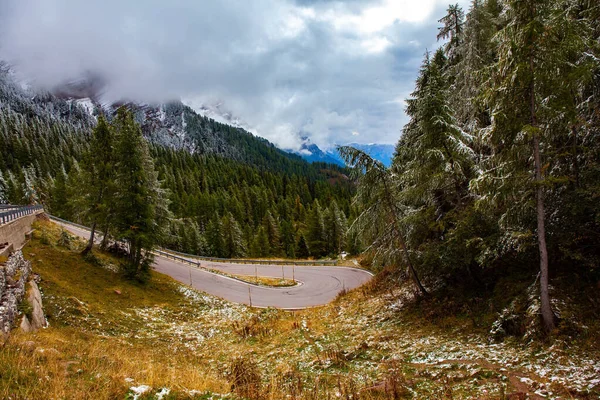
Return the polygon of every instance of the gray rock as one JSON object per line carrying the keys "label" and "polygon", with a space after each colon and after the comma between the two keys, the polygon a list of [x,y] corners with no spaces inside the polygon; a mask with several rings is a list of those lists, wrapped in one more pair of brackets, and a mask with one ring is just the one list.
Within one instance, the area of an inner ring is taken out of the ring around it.
{"label": "gray rock", "polygon": [[33,309],[31,317],[31,328],[34,332],[41,328],[46,327],[47,323],[44,314],[41,294],[38,286],[34,279],[29,282],[30,288],[28,293],[27,300],[29,302]]}

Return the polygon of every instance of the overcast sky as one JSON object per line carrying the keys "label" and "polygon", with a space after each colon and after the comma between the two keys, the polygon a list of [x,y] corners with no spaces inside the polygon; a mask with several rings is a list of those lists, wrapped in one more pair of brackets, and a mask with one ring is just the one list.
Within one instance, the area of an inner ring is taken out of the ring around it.
{"label": "overcast sky", "polygon": [[262,136],[285,148],[297,148],[300,135],[308,136],[322,148],[352,142],[396,143],[402,127],[407,121],[403,101],[411,91],[424,51],[438,46],[435,39],[439,20],[444,14],[449,1],[431,0],[223,0],[213,1],[187,0],[95,0],[0,0],[0,58],[12,63],[20,73],[40,86],[48,88],[91,72],[107,79],[106,100],[126,99],[149,102],[182,99],[195,105],[220,103]]}

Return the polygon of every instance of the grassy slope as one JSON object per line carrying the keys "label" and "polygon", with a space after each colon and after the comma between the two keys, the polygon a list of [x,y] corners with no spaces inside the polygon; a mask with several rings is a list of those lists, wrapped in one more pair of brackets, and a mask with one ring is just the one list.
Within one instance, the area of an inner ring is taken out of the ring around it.
{"label": "grassy slope", "polygon": [[[465,312],[443,313],[445,299],[436,298],[415,306],[407,289],[380,290],[394,285],[372,284],[347,294],[328,306],[296,313],[274,310],[254,310],[244,306],[231,304],[193,291],[163,275],[154,274],[151,285],[143,286],[122,280],[113,270],[119,261],[101,253],[95,263],[82,260],[78,253],[79,242],[68,249],[56,245],[60,233],[57,227],[49,223],[41,223],[34,239],[24,250],[26,258],[32,260],[34,272],[39,274],[50,327],[35,334],[26,335],[16,331],[0,352],[0,398],[125,398],[132,395],[131,387],[148,384],[153,389],[145,395],[151,399],[163,388],[170,388],[169,398],[228,398],[235,395],[213,396],[206,392],[224,393],[237,392],[252,398],[283,398],[287,395],[297,399],[354,398],[500,398],[514,392],[551,392],[554,396],[595,398],[599,393],[593,382],[600,375],[600,355],[592,345],[597,336],[589,335],[569,345],[559,340],[550,347],[528,347],[513,341],[490,345],[487,338],[486,315],[474,317]],[[588,328],[597,333],[597,324]]]}

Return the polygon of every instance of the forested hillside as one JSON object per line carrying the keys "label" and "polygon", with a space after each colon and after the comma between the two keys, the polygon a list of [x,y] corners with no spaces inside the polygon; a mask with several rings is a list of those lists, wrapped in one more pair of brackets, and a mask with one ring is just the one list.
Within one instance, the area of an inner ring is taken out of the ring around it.
{"label": "forested hillside", "polygon": [[[345,236],[346,219],[353,216],[350,203],[354,187],[341,168],[323,164],[309,164],[300,158],[277,149],[272,144],[241,129],[224,125],[199,115],[179,102],[154,107],[127,105],[150,144],[150,151],[162,187],[167,190],[170,209],[173,215],[168,235],[162,239],[162,244],[177,250],[204,255],[227,257],[258,256],[320,257],[337,254],[346,247]],[[41,202],[52,214],[84,223],[90,223],[79,200],[93,128],[99,115],[104,112],[110,121],[117,108],[96,105],[91,113],[73,100],[64,100],[48,93],[41,94],[24,90],[12,81],[10,70],[4,66],[0,76],[0,201],[18,204]]]}
{"label": "forested hillside", "polygon": [[580,279],[589,287],[598,281],[600,258],[600,53],[600,8],[597,2],[570,0],[551,1],[475,0],[467,14],[457,5],[450,6],[440,23],[438,38],[444,45],[437,50],[425,54],[414,90],[407,101],[407,113],[410,117],[397,146],[393,164],[389,170],[357,149],[343,148],[345,156],[363,172],[357,198],[364,211],[356,224],[375,262],[386,265],[405,265],[417,288],[425,295],[433,288],[445,285],[477,288],[470,298],[479,298],[493,290],[500,277],[519,276],[531,283],[530,292],[514,303],[504,316],[515,320],[498,322],[496,329],[522,335],[525,324],[520,322],[523,315],[542,315],[545,329],[556,327],[560,312],[553,301],[550,281]]}

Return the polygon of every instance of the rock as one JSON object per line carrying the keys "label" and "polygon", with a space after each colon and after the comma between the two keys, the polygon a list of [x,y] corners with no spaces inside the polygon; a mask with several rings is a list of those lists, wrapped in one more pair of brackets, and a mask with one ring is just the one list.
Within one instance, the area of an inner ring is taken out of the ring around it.
{"label": "rock", "polygon": [[21,322],[20,327],[21,330],[26,333],[29,333],[33,331],[31,324],[29,321],[28,317],[25,315],[24,315]]}
{"label": "rock", "polygon": [[30,353],[34,351],[36,347],[36,343],[33,341],[27,341],[22,344],[22,350]]}
{"label": "rock", "polygon": [[41,328],[46,327],[47,323],[44,314],[41,294],[38,286],[34,279],[29,282],[30,286],[30,289],[28,293],[27,300],[29,302],[33,309],[31,317],[31,327],[33,331],[35,331]]}

